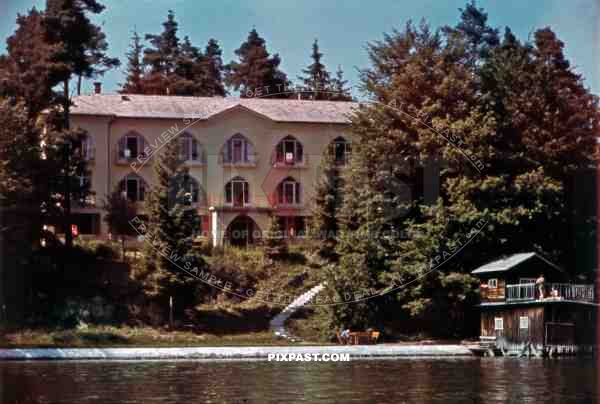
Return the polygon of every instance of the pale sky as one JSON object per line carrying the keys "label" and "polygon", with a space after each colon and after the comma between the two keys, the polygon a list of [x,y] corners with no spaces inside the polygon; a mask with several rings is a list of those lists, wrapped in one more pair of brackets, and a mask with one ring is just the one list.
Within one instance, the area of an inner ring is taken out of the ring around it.
{"label": "pale sky", "polygon": [[[225,64],[234,58],[234,53],[253,26],[266,40],[270,53],[279,53],[282,59],[282,68],[294,82],[303,68],[310,63],[309,57],[313,40],[318,38],[324,56],[323,61],[332,72],[341,64],[351,85],[357,85],[357,68],[367,67],[369,63],[365,47],[367,42],[381,39],[383,34],[395,28],[401,29],[408,19],[418,22],[423,17],[434,27],[458,22],[459,8],[465,6],[466,0],[370,0],[254,0],[223,0],[217,1],[185,0],[100,0],[107,8],[95,21],[102,24],[110,45],[110,54],[120,58],[125,65],[125,56],[134,27],[142,34],[160,32],[168,9],[174,9],[178,23],[180,39],[187,34],[195,45],[203,48],[210,37],[218,40],[223,50],[223,59]],[[600,95],[600,0],[481,0],[476,3],[488,12],[491,25],[499,27],[509,26],[522,39],[526,39],[538,28],[550,26],[566,44],[566,53],[573,66],[585,77],[585,84]],[[34,5],[43,9],[45,0],[0,0],[0,36],[4,39],[14,31],[16,14],[25,12]],[[124,78],[123,68],[107,73],[102,80],[105,92],[115,92]],[[92,84],[88,81],[83,92],[91,92]]]}

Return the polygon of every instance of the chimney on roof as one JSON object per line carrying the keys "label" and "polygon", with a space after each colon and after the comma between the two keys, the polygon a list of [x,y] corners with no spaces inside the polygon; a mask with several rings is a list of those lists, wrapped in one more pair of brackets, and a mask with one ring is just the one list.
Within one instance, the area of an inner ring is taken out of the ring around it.
{"label": "chimney on roof", "polygon": [[94,94],[101,94],[102,88],[102,83],[100,82],[95,82],[93,83],[94,87]]}

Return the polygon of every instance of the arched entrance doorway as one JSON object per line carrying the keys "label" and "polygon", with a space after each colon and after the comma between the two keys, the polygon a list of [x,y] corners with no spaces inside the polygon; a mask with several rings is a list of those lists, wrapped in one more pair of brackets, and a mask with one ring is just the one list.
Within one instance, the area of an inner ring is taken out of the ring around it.
{"label": "arched entrance doorway", "polygon": [[225,235],[225,239],[229,245],[239,247],[247,247],[247,246],[255,243],[260,236],[260,229],[253,219],[246,215],[238,215],[228,226]]}

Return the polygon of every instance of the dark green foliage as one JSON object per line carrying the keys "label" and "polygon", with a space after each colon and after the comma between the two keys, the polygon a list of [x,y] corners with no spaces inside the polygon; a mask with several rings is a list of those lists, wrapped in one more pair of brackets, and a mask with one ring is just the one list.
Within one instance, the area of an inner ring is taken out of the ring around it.
{"label": "dark green foliage", "polygon": [[145,39],[150,42],[151,47],[145,49],[144,54],[144,63],[150,67],[152,73],[168,76],[175,72],[176,64],[176,60],[179,54],[180,41],[177,34],[178,30],[178,24],[175,20],[175,15],[173,11],[169,9],[167,19],[163,24],[163,31],[159,34],[146,34]]}
{"label": "dark green foliage", "polygon": [[331,79],[330,74],[327,70],[325,65],[320,62],[323,55],[319,50],[318,42],[316,38],[312,46],[312,55],[311,53],[312,63],[302,70],[304,76],[299,76],[298,78],[304,87],[309,91],[303,94],[303,98],[317,100],[324,100],[329,99],[330,83]]}
{"label": "dark green foliage", "polygon": [[193,250],[192,244],[201,223],[195,208],[190,204],[189,187],[190,176],[181,166],[178,157],[178,143],[175,139],[165,145],[154,166],[156,181],[149,194],[146,203],[146,210],[149,219],[147,240],[145,254],[144,272],[142,281],[148,295],[164,300],[171,296],[175,297],[179,307],[188,307],[196,301],[196,295],[200,284],[198,280],[184,271],[196,269],[196,273],[206,268],[205,260]]}
{"label": "dark green foliage", "polygon": [[17,29],[7,40],[8,55],[2,56],[3,61],[0,65],[0,95],[13,98],[11,99],[26,103],[28,114],[33,117],[53,103],[54,94],[52,87],[55,82],[49,68],[52,56],[58,45],[46,43],[45,38],[45,31],[43,23],[44,14],[34,8],[26,15],[17,15]]}
{"label": "dark green foliage", "polygon": [[132,42],[130,46],[130,49],[127,54],[127,75],[126,82],[122,85],[121,93],[138,94],[143,94],[143,86],[142,79],[143,81],[144,70],[142,62],[143,48],[139,34],[134,31],[132,38]]}
{"label": "dark green foliage", "polygon": [[221,50],[217,40],[211,38],[206,46],[204,54],[201,63],[203,73],[203,77],[201,86],[204,96],[226,96],[227,92],[223,83],[223,72],[224,68],[221,55],[222,55],[222,50]]}
{"label": "dark green foliage", "polygon": [[343,182],[341,172],[343,167],[337,164],[328,149],[321,159],[322,162],[321,173],[316,186],[315,193],[316,193],[312,218],[315,238],[322,241],[319,246],[319,255],[325,259],[335,261],[337,257],[335,250],[340,230],[339,216],[339,212],[342,202],[342,196]]}
{"label": "dark green foliage", "polygon": [[253,29],[249,34],[247,40],[234,52],[240,60],[231,62],[226,66],[225,75],[225,81],[227,85],[240,92],[240,97],[244,98],[256,96],[260,93],[263,95],[269,95],[274,98],[289,98],[289,94],[285,93],[287,89],[291,84],[286,74],[279,69],[281,60],[278,54],[271,56],[266,48],[265,40]]}
{"label": "dark green foliage", "polygon": [[[125,93],[167,95],[198,96],[226,96],[222,76],[223,66],[221,58],[221,50],[216,40],[210,39],[203,54],[201,50],[192,44],[191,40],[187,36],[180,40],[178,34],[178,25],[173,11],[169,10],[167,19],[163,24],[163,31],[159,34],[146,34],[145,39],[150,42],[150,46],[144,49],[136,34],[133,39],[132,49],[128,55],[128,78],[120,92]],[[140,62],[142,51],[144,56]]]}
{"label": "dark green foliage", "polygon": [[271,215],[269,228],[264,237],[265,256],[271,260],[279,260],[285,258],[288,252],[287,244],[284,235],[279,219],[276,215]]}
{"label": "dark green foliage", "polygon": [[88,18],[88,14],[99,14],[104,10],[104,6],[94,0],[47,0],[44,21],[46,40],[50,45],[58,45],[52,55],[52,64],[50,68],[55,84],[62,83],[70,79],[72,75],[88,78],[103,74],[105,70],[119,65],[118,59],[106,57],[107,44],[104,34],[99,27],[92,23]]}
{"label": "dark green foliage", "polygon": [[173,11],[169,9],[167,20],[163,24],[163,31],[159,34],[146,34],[145,39],[150,42],[150,46],[144,50],[143,62],[147,66],[148,70],[147,74],[144,78],[144,94],[152,94],[167,95],[171,94],[173,83],[176,79],[175,72],[180,51],[180,41],[177,35],[178,29],[178,24],[175,20],[175,16]]}
{"label": "dark green foliage", "polygon": [[[562,52],[563,45],[549,28],[536,31],[533,43],[522,44],[508,30],[501,43],[497,37],[497,30],[488,26],[485,13],[471,4],[464,10],[459,25],[434,32],[423,22],[418,28],[410,24],[368,47],[373,67],[362,72],[362,89],[378,103],[363,107],[352,119],[356,138],[351,169],[347,176],[342,213],[343,235],[337,243],[340,263],[329,277],[339,293],[351,287],[393,291],[389,295],[414,318],[437,322],[430,332],[447,335],[459,334],[468,320],[464,315],[476,298],[476,281],[468,274],[475,267],[507,253],[535,250],[561,264],[567,264],[565,258],[572,246],[564,242],[572,215],[565,186],[579,170],[590,167],[600,120],[596,98],[583,86],[581,77],[572,71]],[[333,310],[338,324],[365,318],[374,311],[369,303],[362,306],[343,305]],[[426,200],[424,173],[437,167],[440,171],[438,199]],[[452,135],[461,141],[449,142]]]}
{"label": "dark green foliage", "polygon": [[331,79],[330,84],[330,90],[329,101],[353,101],[351,94],[351,90],[347,86],[347,80],[344,79],[342,67],[338,66],[335,77]]}
{"label": "dark green foliage", "polygon": [[304,90],[301,95],[303,99],[338,101],[352,101],[350,90],[346,87],[347,82],[343,77],[343,71],[339,65],[335,77],[330,74],[326,67],[321,61],[323,54],[319,49],[318,42],[316,38],[313,44],[311,53],[312,63],[303,70],[304,76],[297,77],[301,82]]}
{"label": "dark green foliage", "polygon": [[137,216],[137,208],[134,202],[131,202],[118,186],[108,197],[104,202],[104,209],[106,212],[104,219],[108,225],[111,233],[112,234],[120,238],[122,249],[122,259],[125,260],[126,246],[126,237],[138,235],[134,227],[130,222]]}

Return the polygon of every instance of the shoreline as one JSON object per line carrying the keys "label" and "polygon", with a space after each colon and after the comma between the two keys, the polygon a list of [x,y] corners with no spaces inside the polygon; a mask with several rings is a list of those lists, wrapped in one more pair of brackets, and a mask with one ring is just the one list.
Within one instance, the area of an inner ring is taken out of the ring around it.
{"label": "shoreline", "polygon": [[351,359],[365,358],[422,357],[456,357],[475,356],[465,346],[457,345],[416,345],[381,344],[377,345],[327,346],[250,346],[228,347],[132,348],[18,348],[0,349],[0,361],[57,360],[133,360],[206,359],[267,359],[269,354],[350,354]]}

